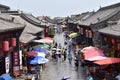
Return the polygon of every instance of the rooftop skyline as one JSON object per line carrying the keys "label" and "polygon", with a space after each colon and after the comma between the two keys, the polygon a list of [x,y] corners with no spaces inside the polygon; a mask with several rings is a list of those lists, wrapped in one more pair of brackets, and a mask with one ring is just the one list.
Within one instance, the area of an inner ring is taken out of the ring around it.
{"label": "rooftop skyline", "polygon": [[10,7],[12,11],[13,10],[19,10],[24,11],[24,12],[33,14],[35,16],[50,16],[51,18],[56,17],[64,17],[76,14],[78,14],[89,11],[94,11],[92,10],[96,11],[97,10],[101,7],[107,6],[110,5],[120,2],[119,0],[28,0],[30,1],[26,0],[0,0],[0,4],[2,4]]}

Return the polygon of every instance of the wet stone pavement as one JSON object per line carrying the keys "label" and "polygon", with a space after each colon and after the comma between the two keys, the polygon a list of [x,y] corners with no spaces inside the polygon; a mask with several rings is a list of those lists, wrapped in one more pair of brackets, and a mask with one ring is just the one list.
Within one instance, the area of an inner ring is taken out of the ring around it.
{"label": "wet stone pavement", "polygon": [[[69,63],[67,59],[65,62],[60,62],[56,63],[56,62],[51,60],[51,57],[50,60],[47,64],[46,62],[46,66],[44,67],[46,67],[44,71],[42,71],[41,76],[41,80],[62,80],[60,79],[64,76],[70,76],[71,78],[67,80],[86,80],[84,73],[85,73],[82,67],[80,65],[79,68],[80,69],[76,70],[73,60],[71,65],[70,63],[69,65]],[[63,33],[60,34],[56,34],[55,39],[55,40],[57,43],[61,43],[62,48],[64,45],[64,40]]]}
{"label": "wet stone pavement", "polygon": [[60,79],[64,76],[68,76],[72,77],[68,80],[86,80],[85,77],[83,68],[82,68],[80,65],[78,70],[77,70],[74,65],[73,61],[72,60],[72,64],[69,64],[68,60],[67,60],[64,62],[59,62],[57,63],[51,60],[46,64],[46,66],[45,70],[41,73],[41,80],[62,80]]}

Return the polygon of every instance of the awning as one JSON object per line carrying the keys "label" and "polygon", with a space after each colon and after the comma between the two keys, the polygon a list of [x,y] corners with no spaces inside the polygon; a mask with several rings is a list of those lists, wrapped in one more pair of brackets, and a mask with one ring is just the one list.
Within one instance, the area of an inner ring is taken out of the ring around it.
{"label": "awning", "polygon": [[90,47],[86,47],[81,50],[82,54],[83,52],[84,58],[85,60],[96,57],[97,56],[103,56],[104,58],[104,54],[103,51],[97,48],[98,47],[88,46]]}
{"label": "awning", "polygon": [[105,65],[117,63],[120,63],[120,58],[108,58],[110,57],[100,60],[93,62],[96,64],[101,65]]}
{"label": "awning", "polygon": [[19,38],[20,42],[27,43],[31,42],[31,41],[37,37],[36,34],[41,32],[44,31],[44,28],[34,25],[22,18],[21,16],[17,15],[12,15],[10,16],[14,17],[14,22],[16,23],[20,22],[19,23],[26,25],[24,29]]}
{"label": "awning", "polygon": [[20,35],[20,39],[19,37],[21,43],[26,43],[26,44],[30,42],[34,39],[38,37],[37,36],[30,34],[25,34],[21,36]]}
{"label": "awning", "polygon": [[[116,30],[120,30],[120,25],[119,24],[115,24],[117,25],[111,25],[107,27],[100,29],[99,30],[100,33],[111,35],[119,37],[120,35],[120,31],[116,31]],[[120,22],[120,19],[119,22],[118,23]]]}
{"label": "awning", "polygon": [[93,61],[105,59],[108,57],[100,56],[94,56],[96,57],[87,58],[86,60],[91,61]]}

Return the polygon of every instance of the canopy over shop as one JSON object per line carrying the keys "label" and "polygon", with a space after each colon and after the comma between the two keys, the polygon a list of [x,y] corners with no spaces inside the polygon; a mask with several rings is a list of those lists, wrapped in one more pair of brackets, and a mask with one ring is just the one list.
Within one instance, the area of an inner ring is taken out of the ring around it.
{"label": "canopy over shop", "polygon": [[90,47],[86,47],[81,50],[81,51],[83,54],[85,60],[93,60],[91,59],[95,60],[105,58],[105,56],[102,50],[98,49],[97,47],[89,46]]}
{"label": "canopy over shop", "polygon": [[94,63],[100,65],[106,65],[111,64],[120,63],[120,58],[113,58],[107,57],[107,58],[95,61]]}

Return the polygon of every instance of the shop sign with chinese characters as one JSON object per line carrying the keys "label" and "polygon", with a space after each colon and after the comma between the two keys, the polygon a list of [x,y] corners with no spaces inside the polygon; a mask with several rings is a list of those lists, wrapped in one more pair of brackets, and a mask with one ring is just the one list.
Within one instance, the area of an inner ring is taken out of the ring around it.
{"label": "shop sign with chinese characters", "polygon": [[19,53],[15,52],[13,55],[13,62],[14,66],[19,66],[20,64],[19,57]]}

